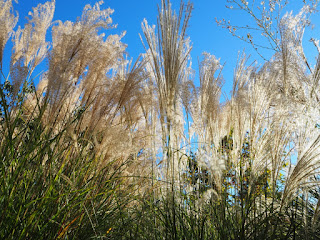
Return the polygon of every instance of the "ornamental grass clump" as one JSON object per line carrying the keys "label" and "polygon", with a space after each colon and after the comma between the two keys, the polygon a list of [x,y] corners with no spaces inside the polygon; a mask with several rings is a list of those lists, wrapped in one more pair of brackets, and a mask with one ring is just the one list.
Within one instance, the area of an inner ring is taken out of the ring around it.
{"label": "ornamental grass clump", "polygon": [[[52,21],[55,7],[55,0],[34,7],[25,26],[15,28],[18,20],[10,0],[0,0],[0,55],[1,73],[0,100],[0,239],[278,239],[317,239],[320,232],[319,169],[320,165],[319,58],[313,68],[307,58],[302,43],[303,34],[309,23],[309,18],[317,8],[317,1],[304,1],[301,11],[297,15],[282,12],[288,5],[287,1],[263,1],[259,3],[236,0],[227,1],[250,15],[258,26],[237,28],[227,21],[217,21],[220,25],[251,45],[263,57],[253,33],[238,34],[238,30],[256,30],[267,38],[267,49],[273,52],[272,57],[258,68],[245,53],[240,54],[234,74],[231,94],[222,103],[223,67],[219,58],[205,51],[199,61],[199,75],[194,74],[191,62],[191,40],[186,36],[193,5],[181,2],[179,11],[175,12],[169,0],[162,0],[158,9],[158,23],[151,27],[145,19],[142,24],[144,53],[135,61],[128,60],[122,38],[125,33],[118,35],[107,35],[110,28],[114,28],[111,16],[114,10],[102,8],[103,1],[85,7],[81,17],[75,22]],[[4,62],[5,46],[10,38],[13,44],[10,62]],[[52,40],[48,40],[47,31],[51,31]]]}
{"label": "ornamental grass clump", "polygon": [[[101,1],[93,6],[87,5],[80,20],[75,23],[69,22],[56,22],[52,28],[52,42],[45,42],[46,31],[51,27],[55,2],[51,1],[34,8],[28,23],[22,28],[12,30],[17,20],[13,13],[11,1],[2,1],[1,18],[9,27],[1,31],[3,42],[13,35],[13,49],[10,65],[10,73],[3,79],[0,88],[1,121],[0,126],[1,190],[0,239],[60,239],[71,238],[78,239],[99,238],[112,234],[119,234],[127,229],[126,222],[122,220],[126,212],[126,206],[135,206],[134,197],[139,192],[138,188],[143,181],[129,176],[142,175],[144,171],[138,168],[139,153],[143,145],[142,134],[144,130],[135,130],[140,118],[138,114],[140,83],[144,80],[143,63],[138,62],[131,68],[122,56],[126,45],[121,43],[121,36],[113,35],[105,38],[98,30],[111,28],[110,9],[100,10]],[[41,75],[39,84],[35,86],[34,76],[38,66],[42,60],[48,61],[48,69]],[[107,75],[112,70],[115,75]],[[4,44],[0,46],[3,54]]]}

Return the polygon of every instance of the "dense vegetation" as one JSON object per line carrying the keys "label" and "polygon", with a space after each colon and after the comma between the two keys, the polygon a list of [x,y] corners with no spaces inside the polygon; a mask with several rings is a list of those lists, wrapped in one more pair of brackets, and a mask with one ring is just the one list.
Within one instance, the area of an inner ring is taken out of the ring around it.
{"label": "dense vegetation", "polygon": [[[11,0],[0,0],[0,57],[1,75],[0,98],[0,239],[318,239],[320,235],[320,199],[319,168],[320,162],[319,101],[320,59],[313,68],[306,58],[302,45],[303,32],[309,23],[309,16],[316,11],[317,1],[303,1],[303,7],[297,15],[280,13],[286,7],[287,1],[273,0],[258,3],[235,0],[228,1],[254,18],[258,31],[263,33],[274,55],[259,68],[248,64],[246,54],[242,55],[235,70],[232,94],[221,104],[222,66],[215,56],[205,52],[199,65],[199,79],[195,79],[190,61],[191,44],[186,34],[192,10],[192,3],[183,4],[177,13],[171,9],[170,0],[162,0],[159,9],[158,23],[156,27],[149,26],[146,19],[142,25],[145,53],[134,63],[125,59],[125,47],[119,35],[104,36],[112,26],[111,9],[100,9],[102,2],[86,6],[77,22],[52,22],[55,5],[54,1],[39,5],[33,9],[28,23],[23,27],[15,28],[18,20],[14,13]],[[260,53],[259,42],[255,42],[251,34],[237,35],[239,31],[226,20],[217,23],[228,29],[232,34],[249,43]],[[10,64],[3,61],[4,48],[10,38],[13,44]],[[47,62],[46,69],[40,74],[38,69],[42,62]],[[52,40],[48,43],[45,36],[50,28]],[[317,41],[312,39],[317,48]]]}

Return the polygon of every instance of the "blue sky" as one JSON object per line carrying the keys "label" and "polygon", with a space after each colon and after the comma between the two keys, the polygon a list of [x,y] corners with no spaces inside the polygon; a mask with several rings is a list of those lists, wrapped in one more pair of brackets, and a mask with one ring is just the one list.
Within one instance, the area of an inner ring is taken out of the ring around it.
{"label": "blue sky", "polygon": [[[217,26],[214,18],[223,19],[229,19],[240,25],[250,23],[247,15],[240,11],[227,9],[225,6],[228,4],[226,0],[193,0],[194,8],[190,22],[190,26],[188,30],[188,34],[191,40],[193,48],[191,53],[192,57],[193,67],[197,73],[198,58],[201,57],[201,53],[205,51],[210,53],[221,59],[221,63],[225,65],[223,71],[223,75],[225,79],[225,85],[223,90],[228,96],[232,86],[232,82],[233,72],[237,62],[238,54],[245,49],[245,52],[252,55],[251,61],[258,60],[260,65],[263,61],[252,49],[251,46],[230,35],[227,30]],[[102,7],[107,8],[109,7],[115,10],[112,16],[113,22],[118,25],[116,29],[107,31],[111,34],[127,31],[126,35],[122,41],[127,44],[127,54],[135,60],[139,54],[145,51],[138,34],[142,34],[141,23],[145,17],[149,24],[155,24],[157,15],[157,6],[161,0],[105,0]],[[83,7],[87,4],[93,5],[96,1],[92,0],[56,0],[56,7],[54,20],[58,20],[67,21],[65,20],[75,21],[77,16],[81,16]],[[20,0],[18,4],[14,4],[14,8],[19,12],[20,20],[18,24],[23,25],[28,12],[39,3],[44,3],[46,0]],[[306,43],[311,36],[319,36],[319,29],[320,25],[316,25],[311,33],[307,33]],[[292,0],[295,12],[297,11],[299,4],[303,0]],[[172,0],[173,8],[179,9],[180,0]],[[312,46],[308,46],[308,51],[314,60],[313,54],[315,50]],[[313,20],[320,20],[317,14]],[[199,80],[195,79],[196,83]],[[271,55],[265,54],[269,57]]]}

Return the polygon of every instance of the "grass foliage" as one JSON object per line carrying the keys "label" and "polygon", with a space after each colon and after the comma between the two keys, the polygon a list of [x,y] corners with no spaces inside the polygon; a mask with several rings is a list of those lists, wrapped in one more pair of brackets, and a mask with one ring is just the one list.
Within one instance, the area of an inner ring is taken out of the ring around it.
{"label": "grass foliage", "polygon": [[[260,67],[249,65],[246,54],[240,55],[234,76],[232,94],[221,104],[222,66],[217,58],[205,52],[199,62],[199,85],[195,84],[190,55],[191,45],[186,33],[192,10],[192,3],[182,3],[178,12],[174,11],[169,0],[161,0],[157,27],[149,26],[145,19],[142,25],[145,53],[134,63],[125,58],[125,45],[121,41],[122,35],[104,35],[112,26],[111,9],[101,9],[102,2],[84,8],[82,15],[76,22],[52,22],[55,5],[54,0],[34,7],[28,22],[24,27],[14,28],[18,20],[14,12],[11,0],[0,0],[0,56],[1,74],[0,99],[0,239],[240,239],[320,239],[320,197],[319,170],[320,164],[319,99],[320,59],[313,68],[303,53],[302,37],[310,15],[316,11],[317,1],[305,1],[299,15],[284,14],[275,27],[280,30],[277,36],[251,9],[253,5],[241,0],[228,1],[253,16],[273,47],[274,55]],[[3,61],[4,48],[10,38],[13,44],[10,63]],[[287,3],[271,0],[260,4],[275,11],[277,5],[281,11]],[[51,28],[52,40],[47,43],[46,32]],[[267,21],[272,15],[260,15]],[[247,41],[257,46],[249,35]],[[228,23],[219,21],[230,30]]]}

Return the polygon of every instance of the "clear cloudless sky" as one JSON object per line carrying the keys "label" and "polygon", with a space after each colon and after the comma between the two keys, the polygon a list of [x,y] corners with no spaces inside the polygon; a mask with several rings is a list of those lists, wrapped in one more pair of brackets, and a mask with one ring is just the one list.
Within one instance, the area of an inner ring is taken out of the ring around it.
{"label": "clear cloudless sky", "polygon": [[[225,80],[225,84],[223,90],[228,96],[232,87],[233,72],[236,65],[239,53],[245,49],[245,52],[252,55],[251,62],[257,59],[260,65],[264,61],[252,50],[251,46],[232,36],[227,30],[216,25],[215,18],[231,20],[238,25],[249,24],[247,15],[240,11],[232,10],[226,8],[227,0],[192,0],[194,8],[189,25],[188,34],[191,40],[193,48],[191,53],[193,68],[198,73],[198,59],[204,51],[214,54],[224,64],[223,75]],[[130,58],[136,59],[140,53],[145,51],[138,34],[142,34],[141,23],[145,17],[150,25],[156,24],[157,14],[157,7],[161,2],[161,0],[105,0],[101,8],[108,8],[115,9],[112,15],[113,23],[118,25],[116,29],[108,30],[109,34],[118,34],[126,30],[126,34],[122,41],[128,45],[127,52]],[[66,21],[67,20],[74,21],[82,14],[82,10],[86,4],[93,4],[98,1],[90,0],[56,0],[56,6],[54,20]],[[15,10],[19,12],[19,21],[18,25],[23,25],[26,21],[29,11],[39,3],[44,3],[46,0],[19,0],[18,4],[14,3]],[[319,20],[314,22],[316,27],[309,33],[307,41],[312,35],[315,39],[319,36],[320,20],[318,12],[314,19]],[[174,9],[179,10],[180,0],[171,0]],[[291,0],[296,8],[294,13],[297,13],[299,4],[303,0]],[[316,49],[311,46],[309,51],[314,52]],[[198,81],[196,73],[195,78],[196,85]],[[311,56],[314,57],[311,52]]]}

